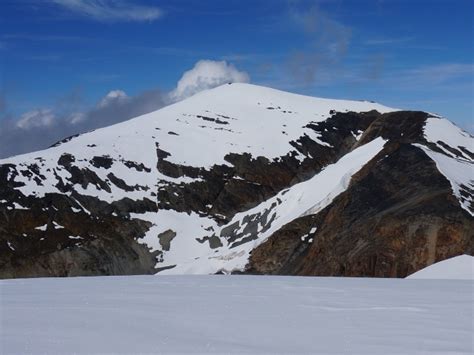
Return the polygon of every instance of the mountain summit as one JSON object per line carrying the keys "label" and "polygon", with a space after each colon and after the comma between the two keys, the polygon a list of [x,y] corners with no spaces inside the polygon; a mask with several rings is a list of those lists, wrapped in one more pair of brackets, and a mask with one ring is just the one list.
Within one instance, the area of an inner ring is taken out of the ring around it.
{"label": "mountain summit", "polygon": [[302,96],[248,84],[227,84],[198,94],[178,103],[122,123],[66,139],[45,150],[0,160],[0,277],[60,276],[129,274],[242,273],[404,277],[438,261],[461,254],[473,254],[474,224],[474,138],[445,119],[425,112],[397,110],[367,101],[332,100]]}

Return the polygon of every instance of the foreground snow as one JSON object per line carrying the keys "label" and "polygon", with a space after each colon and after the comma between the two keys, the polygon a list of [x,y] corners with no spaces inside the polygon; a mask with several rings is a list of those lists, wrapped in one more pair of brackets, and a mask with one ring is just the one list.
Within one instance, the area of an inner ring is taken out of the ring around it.
{"label": "foreground snow", "polygon": [[58,279],[31,279],[0,281],[1,312],[0,353],[253,353],[398,354],[472,354],[473,281],[278,277],[226,276],[132,276]]}
{"label": "foreground snow", "polygon": [[407,277],[413,279],[447,279],[470,280],[474,280],[474,257],[469,255],[461,255],[456,257],[444,260],[429,266]]}

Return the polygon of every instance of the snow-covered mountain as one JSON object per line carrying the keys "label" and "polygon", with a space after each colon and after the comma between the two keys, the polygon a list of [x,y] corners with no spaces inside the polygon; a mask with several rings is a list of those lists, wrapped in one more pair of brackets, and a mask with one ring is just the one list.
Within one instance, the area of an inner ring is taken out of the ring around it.
{"label": "snow-covered mountain", "polygon": [[474,224],[474,138],[448,121],[430,113],[396,110],[372,102],[333,100],[302,96],[248,84],[230,84],[203,92],[183,101],[129,121],[63,140],[46,150],[0,160],[0,273],[1,277],[155,273],[168,274],[234,272],[317,275],[388,276],[403,277],[437,261],[460,254],[473,254]]}

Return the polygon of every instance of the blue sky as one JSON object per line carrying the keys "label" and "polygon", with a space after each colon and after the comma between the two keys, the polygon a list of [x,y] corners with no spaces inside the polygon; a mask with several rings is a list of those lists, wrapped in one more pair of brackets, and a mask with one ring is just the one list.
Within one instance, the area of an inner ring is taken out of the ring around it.
{"label": "blue sky", "polygon": [[26,113],[36,110],[52,112],[56,120],[60,112],[80,112],[89,110],[112,90],[122,90],[129,96],[138,96],[150,91],[168,92],[174,89],[182,75],[200,60],[225,61],[249,76],[251,82],[294,92],[324,97],[374,100],[393,107],[423,110],[442,114],[472,133],[474,91],[473,36],[474,1],[468,0],[365,0],[288,1],[270,0],[217,1],[90,0],[1,0],[0,17],[0,120],[15,121]]}

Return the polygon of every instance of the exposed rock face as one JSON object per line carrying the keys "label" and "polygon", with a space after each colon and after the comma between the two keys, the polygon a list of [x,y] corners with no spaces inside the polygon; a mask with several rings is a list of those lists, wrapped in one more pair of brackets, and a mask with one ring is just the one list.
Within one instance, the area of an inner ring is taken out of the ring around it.
{"label": "exposed rock face", "polygon": [[[159,189],[158,198],[160,208],[171,209],[182,212],[196,212],[204,215],[211,214],[222,223],[229,222],[235,213],[247,210],[257,205],[285,188],[307,179],[329,164],[333,163],[349,151],[357,141],[352,133],[365,130],[373,120],[380,116],[377,111],[362,113],[353,112],[336,114],[322,122],[308,124],[307,127],[317,132],[328,145],[321,145],[304,135],[290,143],[295,150],[272,161],[264,157],[254,157],[250,154],[246,153],[240,155],[232,153],[225,155],[224,159],[233,166],[221,165],[215,165],[209,170],[174,164],[165,160],[170,154],[157,148],[158,162],[158,170],[165,175],[177,178],[181,177],[200,178],[198,182],[176,184],[168,183]],[[299,154],[305,157],[303,161],[297,158]]]}
{"label": "exposed rock face", "polygon": [[[317,214],[300,218],[288,224],[271,236],[268,240],[252,251],[247,272],[271,274],[396,277],[404,277],[432,263],[463,253],[474,254],[474,219],[465,211],[459,208],[457,200],[453,197],[449,182],[439,174],[434,163],[421,150],[406,144],[394,146],[390,155],[384,158],[384,151],[354,176],[348,189],[334,200],[332,204]],[[299,238],[303,235],[309,235],[304,241]],[[307,239],[313,239],[310,244]]]}
{"label": "exposed rock face", "polygon": [[[146,202],[139,203],[135,202],[128,204],[126,200],[113,204],[106,204],[92,198],[70,197],[58,194],[49,194],[41,199],[24,199],[17,197],[25,208],[13,209],[3,208],[0,217],[0,229],[2,244],[0,251],[0,275],[4,278],[38,276],[68,276],[91,275],[136,274],[154,273],[156,253],[151,253],[147,247],[136,242],[134,236],[143,236],[151,223],[126,217],[131,210],[146,209]],[[90,215],[81,211],[77,200],[91,208]],[[0,196],[5,196],[7,189],[1,188]],[[113,210],[120,214],[112,216]],[[14,196],[11,201],[17,200]]]}
{"label": "exposed rock face", "polygon": [[62,276],[135,274],[240,272],[274,274],[403,277],[437,261],[461,254],[473,254],[474,226],[473,138],[447,122],[423,112],[394,111],[376,104],[312,99],[242,84],[233,88],[219,88],[143,117],[113,127],[66,139],[44,151],[0,161],[0,277]]}

